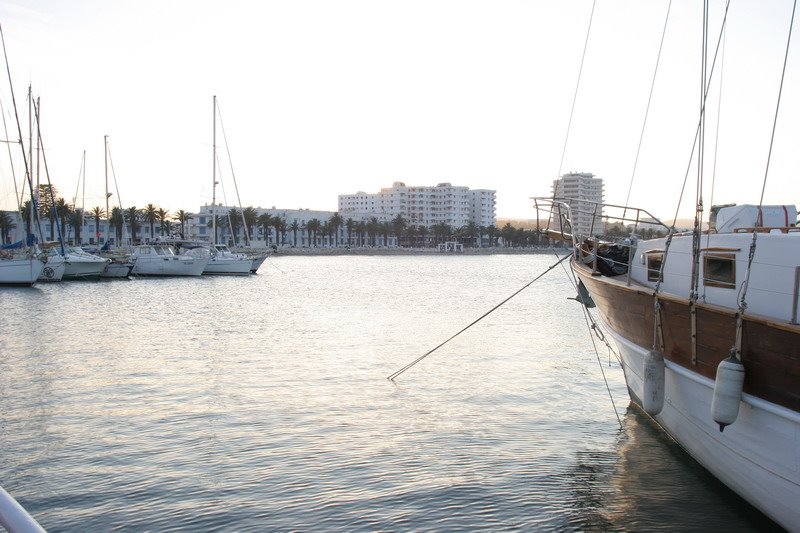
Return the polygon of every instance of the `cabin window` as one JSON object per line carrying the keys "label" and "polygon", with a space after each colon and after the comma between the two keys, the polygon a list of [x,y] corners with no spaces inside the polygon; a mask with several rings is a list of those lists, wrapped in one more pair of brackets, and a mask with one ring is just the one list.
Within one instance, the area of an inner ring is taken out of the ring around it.
{"label": "cabin window", "polygon": [[654,253],[650,254],[647,254],[647,277],[648,281],[652,281],[656,282],[662,280],[660,276],[663,262],[663,253]]}
{"label": "cabin window", "polygon": [[707,254],[704,259],[704,285],[707,286],[727,288],[736,288],[735,265],[735,254]]}

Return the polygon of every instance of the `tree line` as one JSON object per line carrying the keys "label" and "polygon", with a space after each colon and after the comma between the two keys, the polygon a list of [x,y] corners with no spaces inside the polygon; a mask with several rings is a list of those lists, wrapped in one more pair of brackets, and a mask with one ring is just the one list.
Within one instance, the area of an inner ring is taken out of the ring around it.
{"label": "tree line", "polygon": [[[293,245],[310,246],[389,246],[392,236],[396,245],[403,247],[426,247],[449,241],[457,241],[468,247],[490,246],[519,247],[540,246],[548,243],[547,237],[537,230],[514,227],[510,222],[499,228],[493,225],[482,226],[472,222],[458,228],[441,222],[430,226],[410,224],[401,214],[388,221],[380,221],[375,216],[365,220],[345,219],[337,211],[326,220],[314,218],[304,222],[293,221],[289,224],[284,218],[266,213],[259,214],[255,208],[247,207],[241,210],[233,208],[209,221],[207,227],[216,227],[215,241],[220,242],[227,229],[234,244],[248,244],[255,240],[264,240],[269,245],[285,245],[291,233]],[[142,227],[149,227],[151,237],[160,236],[165,237],[177,234],[186,238],[186,226],[197,215],[180,209],[173,213],[154,204],[148,204],[144,207],[112,208],[108,214],[108,222],[118,243],[122,242],[125,227],[129,229],[131,242],[137,242]],[[99,238],[101,219],[107,216],[105,209],[97,206],[85,212],[58,196],[56,187],[42,184],[39,188],[38,217],[50,221],[49,240],[58,238],[56,227],[60,227],[65,240],[81,246],[81,228],[87,223]],[[10,230],[16,227],[8,213],[0,211],[0,236],[5,244]],[[612,239],[627,236],[631,230],[619,223],[607,225],[605,235]],[[32,233],[31,222],[31,201],[25,201],[21,209],[21,215],[28,233]],[[662,234],[655,229],[641,228],[637,232],[643,238],[652,238]],[[258,230],[260,239],[253,239]]]}

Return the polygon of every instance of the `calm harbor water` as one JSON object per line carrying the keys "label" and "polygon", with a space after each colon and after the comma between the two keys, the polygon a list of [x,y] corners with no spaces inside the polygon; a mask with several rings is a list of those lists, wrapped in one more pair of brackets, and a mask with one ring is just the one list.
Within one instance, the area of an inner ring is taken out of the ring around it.
{"label": "calm harbor water", "polygon": [[392,383],[386,376],[443,341],[557,261],[552,255],[500,256],[392,256],[282,257],[268,260],[257,275],[245,278],[158,279],[41,285],[33,289],[0,289],[0,482],[50,531],[164,530],[307,531],[764,530],[772,525],[698,466],[635,409],[630,410],[621,369],[603,348],[600,354],[624,428],[620,431],[582,315],[565,272],[560,267]]}

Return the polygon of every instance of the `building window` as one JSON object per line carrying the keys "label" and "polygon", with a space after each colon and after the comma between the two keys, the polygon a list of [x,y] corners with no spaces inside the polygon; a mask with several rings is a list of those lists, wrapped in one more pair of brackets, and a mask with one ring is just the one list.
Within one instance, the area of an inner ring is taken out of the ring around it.
{"label": "building window", "polygon": [[663,252],[659,252],[657,253],[651,253],[647,254],[647,280],[655,282],[664,280],[660,277],[663,261]]}
{"label": "building window", "polygon": [[736,288],[735,265],[735,254],[720,254],[717,253],[704,255],[704,285],[713,287],[732,288]]}

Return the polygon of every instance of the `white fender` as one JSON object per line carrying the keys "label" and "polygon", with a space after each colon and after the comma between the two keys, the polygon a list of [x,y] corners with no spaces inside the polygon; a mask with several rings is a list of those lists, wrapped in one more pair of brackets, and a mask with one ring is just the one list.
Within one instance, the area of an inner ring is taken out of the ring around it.
{"label": "white fender", "polygon": [[659,414],[663,408],[665,393],[665,364],[663,356],[660,351],[651,350],[644,356],[643,369],[643,383],[642,406],[646,413],[652,416]]}
{"label": "white fender", "polygon": [[745,372],[744,365],[732,354],[730,357],[720,362],[717,369],[711,409],[713,420],[719,424],[721,433],[726,426],[732,424],[737,418],[742,395]]}

